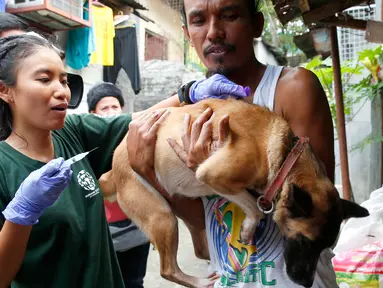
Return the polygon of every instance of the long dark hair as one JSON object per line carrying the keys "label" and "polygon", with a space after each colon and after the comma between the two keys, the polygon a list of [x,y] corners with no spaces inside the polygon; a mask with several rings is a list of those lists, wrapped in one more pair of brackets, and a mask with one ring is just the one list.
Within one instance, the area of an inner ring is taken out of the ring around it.
{"label": "long dark hair", "polygon": [[[24,59],[35,53],[39,49],[42,47],[51,48],[57,52],[54,46],[46,39],[38,36],[24,34],[22,35],[5,37],[0,39],[0,86],[14,87],[16,84],[17,74],[18,70]],[[11,110],[9,104],[2,99],[0,99],[0,142],[8,138],[12,131],[13,123],[13,119]]]}

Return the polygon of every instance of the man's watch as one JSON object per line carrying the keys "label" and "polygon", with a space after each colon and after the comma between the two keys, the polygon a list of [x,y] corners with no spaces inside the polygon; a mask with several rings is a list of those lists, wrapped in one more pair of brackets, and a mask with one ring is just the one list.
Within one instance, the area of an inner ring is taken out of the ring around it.
{"label": "man's watch", "polygon": [[190,96],[189,92],[190,88],[196,81],[192,81],[182,85],[178,90],[178,95],[180,103],[181,104],[192,104],[194,103],[190,100]]}

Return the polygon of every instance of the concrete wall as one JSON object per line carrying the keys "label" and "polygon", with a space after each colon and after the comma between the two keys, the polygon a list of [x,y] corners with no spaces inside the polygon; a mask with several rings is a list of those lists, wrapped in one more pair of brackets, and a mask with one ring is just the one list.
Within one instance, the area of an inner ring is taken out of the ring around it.
{"label": "concrete wall", "polygon": [[126,101],[125,112],[135,112],[144,110],[165,99],[175,94],[181,85],[190,81],[204,78],[203,74],[198,72],[194,72],[186,69],[183,63],[172,61],[151,60],[149,61],[141,62],[141,74],[142,88],[141,93],[135,96],[130,86],[130,81],[125,73],[121,71],[116,84],[123,92],[124,97]]}
{"label": "concrete wall", "polygon": [[155,23],[145,21],[133,15],[132,18],[136,20],[137,24],[139,53],[139,59],[144,62],[145,48],[145,34],[146,30],[164,37],[168,40],[167,59],[165,60],[183,62],[184,56],[184,46],[183,48],[184,35],[182,29],[182,22],[179,13],[168,6],[161,0],[149,0],[147,1],[141,1],[148,9],[148,11],[140,11],[141,14],[144,15],[155,22]]}

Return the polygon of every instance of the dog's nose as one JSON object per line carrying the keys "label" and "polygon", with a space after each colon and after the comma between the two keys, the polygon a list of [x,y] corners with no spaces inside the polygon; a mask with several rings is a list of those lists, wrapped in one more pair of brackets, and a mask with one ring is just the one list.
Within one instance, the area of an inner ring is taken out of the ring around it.
{"label": "dog's nose", "polygon": [[[314,281],[313,277],[312,279],[302,278],[300,279],[294,279],[294,282],[299,285],[304,286],[302,287],[308,288],[312,287]],[[307,278],[307,275],[306,276]]]}
{"label": "dog's nose", "polygon": [[287,273],[290,279],[297,284],[302,286],[306,288],[308,288],[312,287],[314,281],[315,273],[311,271],[304,269],[300,269],[297,267],[291,267],[290,265],[290,269],[287,269]]}

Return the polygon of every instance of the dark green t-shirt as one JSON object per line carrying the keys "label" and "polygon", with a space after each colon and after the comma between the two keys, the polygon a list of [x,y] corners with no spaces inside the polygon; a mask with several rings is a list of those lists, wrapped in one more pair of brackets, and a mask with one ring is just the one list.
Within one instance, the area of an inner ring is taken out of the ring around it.
{"label": "dark green t-shirt", "polygon": [[[102,196],[97,179],[111,168],[112,155],[114,150],[126,134],[131,119],[130,115],[122,115],[109,118],[103,118],[90,114],[67,116],[65,127],[52,133],[56,157],[62,157],[66,159],[96,147],[99,147],[84,159],[72,165],[73,175],[70,184],[62,193],[54,205],[46,209],[40,218],[39,223],[33,226],[24,260],[13,282],[11,287],[88,288],[103,287],[107,288],[124,287],[106,220]],[[0,142],[0,211],[3,211],[14,195],[23,180],[33,171],[43,166],[44,163],[31,159],[20,153],[4,142]],[[0,212],[0,228],[4,223],[5,219]]]}

